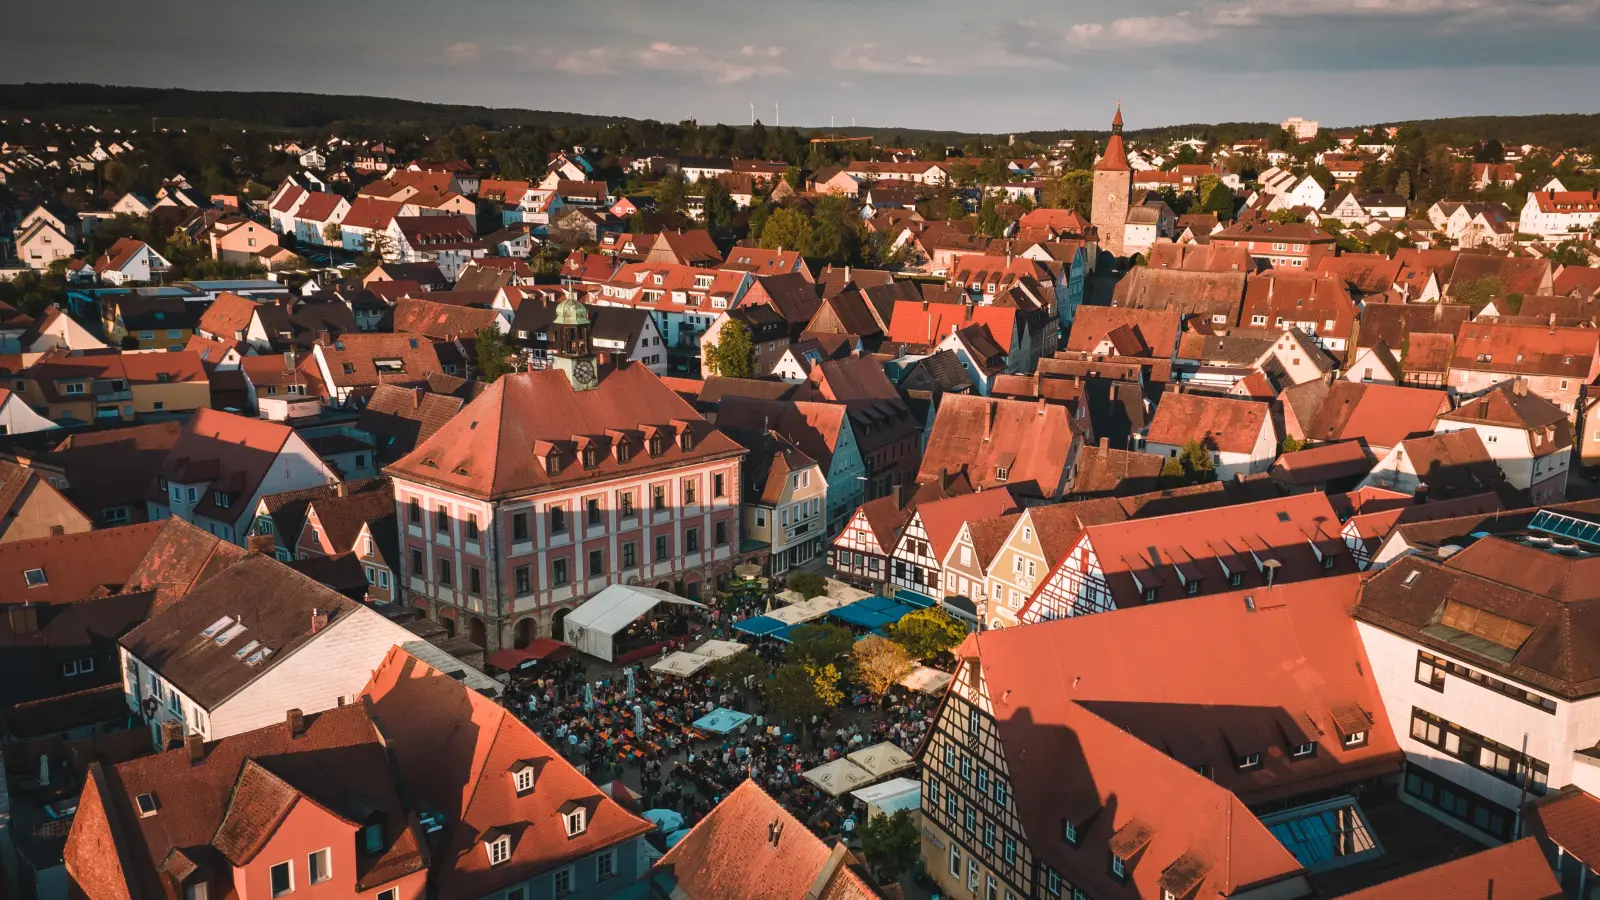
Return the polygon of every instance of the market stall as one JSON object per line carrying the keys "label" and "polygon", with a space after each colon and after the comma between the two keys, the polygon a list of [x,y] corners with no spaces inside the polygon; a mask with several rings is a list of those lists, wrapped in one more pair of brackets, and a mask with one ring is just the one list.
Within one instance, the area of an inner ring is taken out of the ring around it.
{"label": "market stall", "polygon": [[572,611],[564,621],[565,641],[587,654],[611,662],[617,658],[618,637],[636,623],[652,616],[661,605],[702,608],[703,604],[658,589],[640,586],[610,585]]}

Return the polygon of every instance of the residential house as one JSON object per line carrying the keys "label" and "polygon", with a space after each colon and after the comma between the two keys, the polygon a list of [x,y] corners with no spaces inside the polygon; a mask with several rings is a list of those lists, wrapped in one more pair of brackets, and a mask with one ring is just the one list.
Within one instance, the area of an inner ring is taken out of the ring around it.
{"label": "residential house", "polygon": [[464,402],[461,397],[433,392],[427,388],[408,388],[384,383],[375,387],[361,413],[356,427],[372,435],[378,459],[384,463],[394,462],[409,453],[419,444],[426,441],[461,409]]}
{"label": "residential house", "polygon": [[999,515],[970,518],[960,524],[955,536],[941,559],[943,606],[955,616],[979,628],[989,621],[988,574],[1003,543],[1023,514],[1018,511]]}
{"label": "residential house", "polygon": [[1573,425],[1567,414],[1553,403],[1530,392],[1527,381],[1519,378],[1499,385],[1490,391],[1438,416],[1435,431],[1440,434],[1470,429],[1477,432],[1489,454],[1499,467],[1512,487],[1527,492],[1533,504],[1557,503],[1565,498],[1573,446]]}
{"label": "residential house", "polygon": [[390,221],[388,233],[392,258],[404,262],[431,262],[437,265],[447,281],[453,281],[470,260],[483,258],[488,255],[487,247],[477,236],[475,227],[469,217],[453,214],[441,215],[397,216]]}
{"label": "residential house", "polygon": [[587,313],[575,300],[567,300],[551,328],[555,353],[551,368],[502,376],[417,449],[385,470],[394,479],[397,503],[405,509],[402,537],[402,585],[429,617],[490,650],[527,644],[533,637],[560,633],[567,611],[609,584],[644,583],[700,597],[708,582],[730,574],[741,539],[738,500],[744,449],[706,422],[646,368],[636,364],[598,370],[588,336]]}
{"label": "residential house", "polygon": [[93,529],[94,522],[71,502],[57,485],[58,479],[43,474],[40,470],[0,460],[0,544],[64,534],[76,534]]}
{"label": "residential house", "polygon": [[399,599],[398,574],[400,570],[396,508],[392,486],[387,479],[376,478],[360,483],[340,482],[327,492],[308,498],[302,527],[293,546],[296,559],[325,559],[333,563],[351,557],[360,567],[366,582],[365,599],[370,602],[392,603]]}
{"label": "residential house", "polygon": [[68,435],[48,453],[48,462],[61,468],[66,479],[62,491],[75,506],[93,518],[96,526],[102,528],[148,521],[146,489],[183,431],[183,423],[174,420],[102,430],[74,432]]}
{"label": "residential house", "polygon": [[1567,415],[1575,415],[1585,385],[1593,384],[1600,375],[1600,333],[1593,328],[1565,327],[1490,321],[1475,321],[1462,324],[1457,335],[1448,375],[1448,388],[1457,396],[1476,396],[1507,380],[1524,379],[1530,392],[1559,406]]}
{"label": "residential house", "polygon": [[378,665],[362,698],[383,729],[408,796],[418,809],[431,843],[433,866],[426,895],[445,900],[473,900],[484,897],[562,897],[577,900],[644,896],[645,862],[656,855],[644,840],[655,828],[606,794],[509,710],[441,669],[397,647]]}
{"label": "residential house", "polygon": [[770,400],[742,397],[727,397],[718,403],[715,421],[719,428],[736,428],[747,432],[769,430],[777,433],[819,464],[826,487],[826,517],[822,529],[827,537],[839,535],[852,515],[866,499],[869,475],[846,405],[837,403],[790,400]]}
{"label": "residential house", "polygon": [[1434,420],[1451,411],[1450,397],[1445,391],[1403,387],[1374,383],[1358,383],[1340,380],[1332,384],[1314,417],[1306,425],[1302,440],[1321,442],[1360,441],[1379,457],[1406,438],[1432,433]]}
{"label": "residential house", "polygon": [[788,274],[800,274],[811,280],[812,276],[798,249],[769,249],[736,246],[730,250],[723,261],[721,268],[729,270],[748,272],[757,276],[764,276]]}
{"label": "residential house", "polygon": [[822,466],[782,434],[772,431],[746,431],[720,422],[719,428],[745,448],[743,499],[744,534],[748,540],[763,542],[769,546],[770,572],[775,577],[822,555],[826,528],[826,497],[828,485]]}
{"label": "residential house", "polygon": [[898,495],[888,495],[865,502],[854,511],[832,543],[829,553],[829,563],[838,574],[882,588],[889,577],[891,556],[897,546],[900,532],[914,509],[902,506]]}
{"label": "residential house", "polygon": [[170,262],[147,244],[135,238],[125,237],[117,240],[93,265],[95,273],[101,282],[118,286],[129,283],[146,283],[158,281],[170,267]]}
{"label": "residential house", "polygon": [[1041,401],[1028,402],[958,394],[946,396],[938,408],[916,478],[918,483],[934,482],[963,473],[975,489],[1004,488],[1017,497],[1055,501],[1068,491],[1072,469],[1082,444],[1082,435],[1065,406]]}
{"label": "residential house", "polygon": [[1216,477],[1229,481],[1236,476],[1264,473],[1269,469],[1279,447],[1268,404],[1252,400],[1192,393],[1170,392],[1162,395],[1143,438],[1143,452],[1171,459],[1178,458],[1188,443],[1195,442],[1211,456]]}
{"label": "residential house", "polygon": [[813,366],[806,383],[795,389],[789,399],[843,404],[849,418],[853,437],[866,468],[866,497],[871,498],[892,493],[912,482],[916,456],[924,425],[888,378],[877,358],[853,357],[823,360]]}
{"label": "residential house", "polygon": [[287,895],[296,889],[409,900],[426,897],[429,871],[425,842],[393,766],[387,737],[366,706],[354,704],[309,716],[293,708],[274,723],[209,742],[199,733],[167,752],[113,764],[91,763],[63,855],[72,895],[88,898],[173,895],[182,897]]}
{"label": "residential house", "polygon": [[1600,222],[1600,191],[1539,191],[1529,193],[1520,213],[1517,231],[1553,241],[1569,239],[1590,231]]}
{"label": "residential house", "polygon": [[1464,547],[1400,556],[1363,583],[1353,612],[1389,717],[1407,757],[1400,799],[1483,841],[1505,841],[1516,836],[1524,801],[1542,796],[1554,786],[1593,781],[1583,753],[1600,739],[1589,711],[1596,699],[1584,677],[1589,649],[1575,632],[1588,605],[1594,516],[1575,512],[1540,510],[1520,529],[1483,536]]}
{"label": "residential house", "polygon": [[203,528],[224,540],[244,546],[260,497],[339,480],[302,437],[287,426],[202,408],[192,416],[147,490],[146,499],[152,521],[176,516]]}
{"label": "residential house", "polygon": [[22,371],[13,375],[13,390],[24,398],[29,406],[58,423],[132,421],[139,417],[160,416],[208,407],[211,399],[208,377],[197,354],[185,351],[166,353],[123,353],[111,350],[68,354],[61,350],[51,350]]}
{"label": "residential house", "polygon": [[1356,571],[1356,566],[1341,538],[1338,517],[1325,494],[1311,493],[1088,526],[1019,612],[1018,621],[1025,624],[1106,612],[1159,602],[1318,579]]}
{"label": "residential house", "polygon": [[58,428],[57,424],[30,408],[22,396],[8,389],[0,388],[0,435],[24,434]]}
{"label": "residential house", "polygon": [[[1203,269],[1166,269],[1153,264],[1134,268],[1116,284],[1112,296],[1112,305],[1131,309],[1175,312],[1184,320],[1194,319],[1214,326],[1225,327],[1238,321],[1246,284],[1246,273],[1242,271],[1214,271]],[[1080,317],[1093,307],[1084,307],[1079,312]]]}
{"label": "residential house", "polygon": [[1341,359],[1356,334],[1360,308],[1346,287],[1345,279],[1335,274],[1269,271],[1249,277],[1237,323],[1239,327],[1268,328],[1279,330],[1297,328],[1311,338],[1317,346]]}
{"label": "residential house", "polygon": [[1425,495],[1428,500],[1451,499],[1497,491],[1505,485],[1505,478],[1475,429],[1461,429],[1402,440],[1381,457],[1358,487],[1384,489],[1412,495]]}
{"label": "residential house", "polygon": [[[1320,257],[1335,253],[1335,237],[1313,225],[1302,223],[1275,223],[1268,221],[1253,221],[1235,224],[1211,236],[1211,244],[1222,247],[1244,247],[1260,268],[1311,268]],[[1313,209],[1320,207],[1319,202]]]}
{"label": "residential house", "polygon": [[1093,357],[1130,357],[1172,361],[1176,358],[1182,316],[1175,310],[1134,308],[1122,306],[1092,306],[1081,308],[1065,349],[1069,352],[1088,354]]}
{"label": "residential house", "polygon": [[127,348],[130,340],[141,350],[181,350],[193,335],[198,316],[180,296],[134,293],[102,297],[101,324],[108,341]]}
{"label": "residential house", "polygon": [[66,231],[46,219],[38,219],[28,225],[19,227],[14,233],[13,244],[17,259],[30,268],[39,272],[47,271],[55,261],[69,259],[76,253],[73,241]]}
{"label": "residential house", "polygon": [[991,630],[1016,626],[1023,606],[1060,562],[1063,555],[1075,546],[1084,528],[1091,525],[1122,521],[1129,515],[1116,500],[1102,499],[1026,507],[1003,536],[988,565],[984,590],[988,605],[980,609],[983,627]]}
{"label": "residential house", "polygon": [[444,373],[439,358],[430,340],[415,335],[353,332],[316,341],[311,350],[316,373],[326,391],[331,405],[357,408],[379,385],[424,386],[430,377]]}
{"label": "residential house", "polygon": [[[1008,514],[1017,508],[1016,500],[1005,487],[920,502],[901,531],[890,557],[889,586],[898,592],[905,591],[923,598],[924,603],[940,602],[946,597],[942,565],[963,525],[970,520],[988,518]],[[946,610],[977,623],[970,600],[963,604],[945,604]]]}

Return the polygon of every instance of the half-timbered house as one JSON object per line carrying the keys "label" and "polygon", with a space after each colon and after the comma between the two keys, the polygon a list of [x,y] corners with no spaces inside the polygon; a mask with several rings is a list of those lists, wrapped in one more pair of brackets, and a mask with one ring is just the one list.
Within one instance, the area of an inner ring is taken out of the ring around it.
{"label": "half-timbered house", "polygon": [[1357,571],[1341,536],[1339,519],[1325,494],[1313,493],[1145,519],[1089,526],[1018,614],[1022,624],[1102,612],[1157,602],[1296,581]]}
{"label": "half-timbered house", "polygon": [[872,500],[858,507],[839,534],[831,543],[829,564],[841,575],[878,584],[886,583],[890,566],[889,560],[909,512],[901,507],[896,496],[890,495]]}
{"label": "half-timbered house", "polygon": [[891,557],[890,583],[895,589],[909,591],[933,603],[942,598],[942,563],[962,524],[969,520],[1001,515],[1016,508],[1015,500],[1005,488],[999,488],[920,504],[902,531]]}
{"label": "half-timbered house", "polygon": [[1117,500],[1107,498],[1031,507],[1024,510],[1002,542],[988,568],[984,592],[988,601],[984,618],[985,626],[990,629],[1016,626],[1020,609],[1089,525],[1123,521],[1129,515]]}

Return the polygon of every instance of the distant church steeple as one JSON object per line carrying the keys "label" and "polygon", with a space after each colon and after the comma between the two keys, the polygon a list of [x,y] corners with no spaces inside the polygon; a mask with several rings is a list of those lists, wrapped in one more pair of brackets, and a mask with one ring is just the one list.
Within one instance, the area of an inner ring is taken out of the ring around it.
{"label": "distant church steeple", "polygon": [[1115,257],[1125,256],[1125,236],[1132,191],[1133,174],[1129,164],[1123,134],[1123,118],[1119,101],[1112,123],[1111,134],[1106,143],[1105,151],[1093,168],[1093,192],[1091,206],[1091,222],[1098,230],[1100,247]]}

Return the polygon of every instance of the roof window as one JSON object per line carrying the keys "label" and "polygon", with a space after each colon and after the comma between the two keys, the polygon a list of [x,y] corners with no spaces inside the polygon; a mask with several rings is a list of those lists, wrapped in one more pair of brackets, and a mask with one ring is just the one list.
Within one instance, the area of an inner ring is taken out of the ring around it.
{"label": "roof window", "polygon": [[158,812],[158,803],[153,793],[141,793],[136,798],[136,804],[141,818],[153,816]]}
{"label": "roof window", "polygon": [[33,568],[24,570],[24,579],[28,587],[46,586],[48,582],[46,574],[42,568]]}

